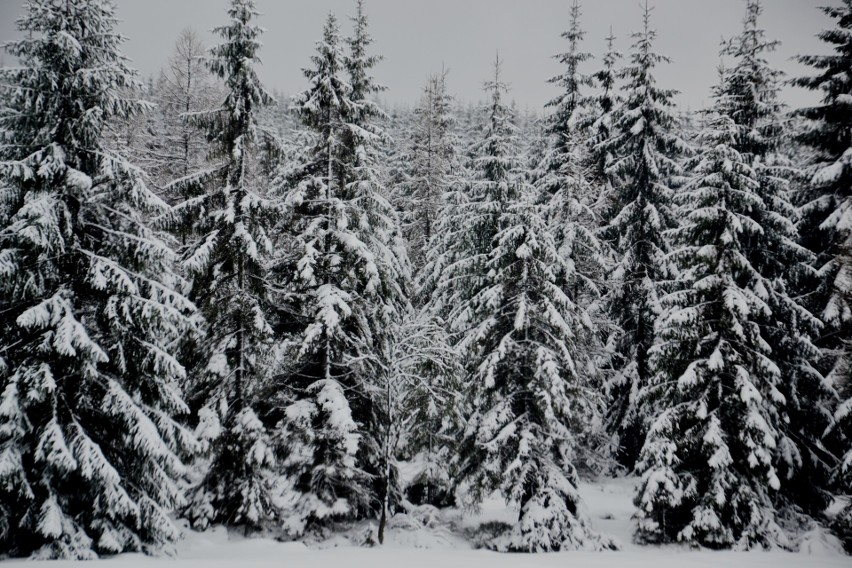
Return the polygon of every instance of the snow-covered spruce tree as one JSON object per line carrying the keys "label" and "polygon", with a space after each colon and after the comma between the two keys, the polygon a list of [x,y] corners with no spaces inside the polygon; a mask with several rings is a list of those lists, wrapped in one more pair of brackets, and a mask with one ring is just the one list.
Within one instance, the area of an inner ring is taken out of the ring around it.
{"label": "snow-covered spruce tree", "polygon": [[[583,126],[588,134],[586,163],[590,166],[587,172],[591,179],[591,183],[597,186],[596,197],[606,197],[611,195],[608,185],[609,178],[608,171],[612,158],[605,144],[612,135],[616,111],[623,102],[617,87],[617,65],[622,55],[614,47],[615,37],[610,28],[610,33],[607,37],[607,50],[602,59],[603,66],[591,76],[598,90]],[[604,211],[609,207],[598,199],[593,204],[594,208]]]}
{"label": "snow-covered spruce tree", "polygon": [[810,169],[811,179],[796,200],[802,205],[802,219],[799,224],[802,244],[817,255],[815,282],[809,283],[808,307],[828,325],[820,345],[829,359],[826,366],[839,381],[848,381],[849,368],[845,345],[852,335],[852,307],[849,302],[852,277],[849,262],[844,262],[850,243],[851,234],[849,221],[852,209],[852,190],[849,181],[852,177],[852,112],[848,98],[852,93],[852,77],[848,74],[852,68],[852,1],[845,0],[839,5],[821,9],[835,21],[835,28],[821,32],[818,37],[830,46],[834,53],[827,55],[799,56],[798,61],[817,70],[817,75],[792,79],[791,84],[822,93],[821,105],[797,110],[806,121],[800,141],[816,153]]}
{"label": "snow-covered spruce tree", "polygon": [[637,396],[651,375],[647,353],[653,342],[655,322],[659,314],[659,297],[664,287],[674,276],[671,264],[666,257],[668,247],[664,233],[677,225],[672,205],[673,183],[681,171],[677,161],[687,148],[678,135],[676,119],[672,112],[674,91],[658,88],[654,74],[655,66],[669,59],[652,51],[656,33],[650,26],[651,9],[646,4],[643,15],[643,30],[633,34],[634,41],[629,65],[619,73],[625,81],[625,100],[616,112],[611,138],[600,147],[613,156],[607,172],[612,181],[611,195],[605,198],[611,208],[605,215],[606,224],[602,234],[615,250],[616,264],[609,276],[608,308],[615,324],[622,330],[614,345],[617,372],[607,387],[610,397],[606,422],[609,431],[618,437],[618,459],[622,465],[632,469],[643,442],[646,417],[639,412]]}
{"label": "snow-covered spruce tree", "polygon": [[[500,81],[498,59],[494,79],[485,85],[491,97],[490,124],[477,154],[478,174],[468,208],[480,220],[467,228],[491,231],[488,248],[472,263],[482,274],[469,300],[453,309],[451,316],[452,329],[463,333],[458,347],[465,365],[472,414],[468,419],[459,450],[459,476],[467,485],[465,506],[478,506],[489,493],[498,489],[509,504],[519,510],[518,520],[510,532],[489,543],[498,550],[534,552],[606,546],[611,544],[592,532],[578,509],[577,477],[573,464],[575,436],[599,410],[599,398],[579,374],[583,355],[576,347],[583,334],[591,333],[589,316],[559,288],[565,273],[573,269],[559,253],[533,191],[515,169],[518,164],[511,113],[501,100],[506,86]],[[472,242],[486,237],[476,232],[466,238]]]}
{"label": "snow-covered spruce tree", "polygon": [[406,176],[399,195],[403,227],[414,269],[418,270],[423,266],[429,243],[434,235],[437,218],[442,206],[444,197],[452,182],[453,164],[456,143],[451,130],[454,122],[451,113],[452,98],[446,92],[446,71],[429,77],[418,107],[414,111],[416,119],[410,138]]}
{"label": "snow-covered spruce tree", "polygon": [[187,410],[180,389],[186,373],[172,353],[176,340],[191,329],[192,303],[174,291],[173,253],[143,221],[168,209],[147,187],[144,173],[105,146],[107,124],[147,110],[147,104],[120,96],[120,92],[140,87],[121,53],[113,2],[104,0],[76,1],[30,0],[17,24],[25,38],[5,46],[22,66],[0,70],[5,105],[0,111],[0,373],[0,551],[15,556],[82,559],[128,551],[155,552],[179,535],[168,514],[185,501],[177,481],[185,472],[179,455],[196,448],[196,439],[173,418]]}
{"label": "snow-covered spruce tree", "polygon": [[[569,51],[557,57],[567,67],[564,73],[550,81],[564,91],[548,105],[554,108],[552,114],[545,118],[545,129],[548,137],[535,169],[530,175],[540,200],[546,206],[543,210],[561,258],[571,263],[572,269],[568,274],[568,279],[560,284],[564,292],[574,303],[588,307],[597,333],[585,336],[588,341],[584,348],[590,356],[588,368],[579,370],[586,380],[603,382],[601,370],[608,367],[602,344],[598,339],[598,333],[607,334],[609,329],[608,316],[601,310],[600,291],[595,283],[603,280],[606,249],[594,233],[599,222],[589,205],[594,201],[594,189],[587,179],[586,147],[582,140],[584,134],[583,125],[589,125],[593,99],[582,94],[581,89],[592,85],[591,78],[580,73],[580,65],[591,56],[579,50],[584,34],[580,26],[580,5],[575,1],[571,11],[571,25],[569,31],[562,35],[570,41]],[[600,454],[597,441],[583,439],[584,457]],[[584,467],[592,464],[578,463],[585,460],[577,458],[578,464]]]}
{"label": "snow-covered spruce tree", "polygon": [[[823,7],[822,11],[835,21],[835,27],[821,32],[818,37],[832,47],[833,54],[825,55],[799,56],[799,62],[817,69],[817,75],[793,79],[792,84],[822,93],[821,105],[799,110],[797,114],[806,120],[800,140],[813,153],[814,159],[808,172],[810,179],[796,201],[802,205],[802,218],[799,224],[801,243],[816,254],[816,275],[806,288],[807,306],[823,320],[825,327],[818,343],[824,357],[821,368],[845,401],[835,412],[836,425],[827,441],[834,451],[844,456],[835,471],[835,479],[841,482],[840,490],[849,493],[852,486],[852,459],[852,437],[849,433],[852,386],[849,343],[852,336],[852,259],[850,252],[852,248],[852,195],[850,183],[852,179],[852,74],[852,1],[846,0],[836,6]],[[837,517],[836,526],[848,549],[852,550],[852,505]]]}
{"label": "snow-covered spruce tree", "polygon": [[767,64],[766,54],[776,48],[778,42],[767,40],[759,24],[762,8],[760,0],[748,0],[743,32],[724,46],[722,54],[733,59],[730,67],[723,75],[717,109],[733,120],[737,131],[733,147],[754,170],[758,183],[757,194],[764,205],[752,211],[751,216],[762,229],[760,238],[749,244],[744,252],[750,263],[771,285],[770,293],[765,299],[772,314],[760,322],[763,336],[784,379],[778,387],[784,398],[775,463],[782,481],[781,490],[774,494],[777,507],[792,515],[787,505],[794,505],[810,515],[820,514],[831,501],[826,489],[832,460],[820,439],[832,423],[831,410],[837,395],[816,368],[821,354],[813,342],[821,327],[820,321],[803,306],[794,291],[811,283],[813,255],[796,243],[798,235],[795,225],[798,215],[789,198],[789,181],[795,170],[779,152],[787,129],[782,106],[778,98],[780,72]]}
{"label": "snow-covered spruce tree", "polygon": [[375,163],[377,144],[383,136],[363,106],[374,103],[351,99],[352,87],[341,75],[345,70],[337,20],[330,13],[310,69],[304,70],[311,86],[296,99],[296,106],[311,134],[311,145],[305,149],[300,162],[282,172],[280,180],[284,214],[279,226],[293,248],[279,263],[283,289],[279,303],[290,336],[291,354],[279,375],[286,402],[281,428],[285,471],[294,486],[294,502],[287,515],[286,528],[294,535],[335,521],[368,517],[382,511],[383,495],[391,490],[381,440],[386,415],[382,409],[383,391],[379,383],[389,350],[387,343],[404,306],[404,289],[409,275],[404,246],[398,238],[394,212],[382,194],[381,177]]}
{"label": "snow-covered spruce tree", "polygon": [[564,66],[563,72],[548,81],[560,89],[559,95],[547,103],[545,107],[552,108],[548,123],[548,132],[554,139],[554,150],[558,157],[549,163],[549,168],[558,170],[564,162],[569,161],[568,156],[576,154],[581,145],[578,145],[579,126],[582,121],[582,114],[590,102],[590,98],[582,93],[582,89],[591,87],[594,83],[592,78],[579,72],[581,65],[593,56],[580,50],[585,34],[580,25],[581,8],[578,0],[575,0],[571,8],[571,21],[569,29],[561,35],[569,42],[568,51],[554,57]]}
{"label": "snow-covered spruce tree", "polygon": [[772,228],[760,226],[758,219],[767,207],[760,194],[760,180],[747,155],[735,150],[742,130],[726,112],[727,97],[723,86],[717,94],[715,110],[704,131],[701,152],[690,166],[695,175],[677,199],[687,215],[674,237],[676,259],[686,286],[663,299],[667,309],[658,322],[658,342],[652,350],[652,367],[657,371],[645,394],[660,411],[651,426],[637,466],[642,480],[636,498],[638,524],[636,538],[643,542],[681,541],[714,548],[740,548],[788,546],[787,538],[779,524],[771,495],[782,488],[775,456],[782,438],[785,398],[782,391],[785,378],[774,360],[764,323],[771,314],[776,285],[751,260],[754,247],[772,255],[765,233]]}
{"label": "snow-covered spruce tree", "polygon": [[210,168],[176,180],[171,187],[180,193],[195,195],[174,207],[174,224],[187,232],[187,244],[183,250],[184,263],[193,280],[192,295],[207,320],[207,333],[191,376],[192,395],[198,408],[199,434],[207,446],[203,474],[184,513],[196,528],[204,528],[215,522],[257,530],[278,517],[272,489],[274,460],[267,429],[256,412],[258,383],[264,371],[262,363],[273,333],[267,318],[270,310],[265,266],[272,246],[267,232],[274,209],[264,195],[263,183],[256,173],[257,110],[271,100],[255,73],[262,29],[251,23],[256,14],[253,0],[232,0],[227,12],[231,22],[214,30],[225,41],[211,49],[207,63],[211,72],[224,81],[226,95],[220,107],[192,114],[192,123],[206,130],[212,147]]}
{"label": "snow-covered spruce tree", "polygon": [[467,324],[460,320],[467,304],[482,288],[486,271],[485,264],[492,247],[492,241],[498,230],[497,220],[503,203],[509,173],[520,165],[515,120],[502,98],[506,85],[499,80],[500,63],[499,55],[496,61],[494,78],[485,84],[491,99],[482,112],[488,121],[479,127],[485,130],[485,136],[470,144],[468,170],[446,192],[435,232],[429,246],[426,265],[419,275],[419,295],[429,298],[428,310],[437,317],[444,319],[451,334],[451,343],[456,344]]}

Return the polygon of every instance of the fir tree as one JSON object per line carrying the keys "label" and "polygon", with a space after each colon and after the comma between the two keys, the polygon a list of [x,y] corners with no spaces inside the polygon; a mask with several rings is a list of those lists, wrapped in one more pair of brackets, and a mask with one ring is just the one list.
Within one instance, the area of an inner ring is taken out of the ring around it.
{"label": "fir tree", "polygon": [[737,130],[733,148],[753,167],[758,183],[757,193],[764,205],[751,214],[762,230],[761,237],[748,245],[746,252],[749,261],[772,286],[767,302],[772,315],[761,322],[764,336],[784,379],[779,388],[785,400],[776,456],[776,464],[784,484],[776,499],[778,508],[791,504],[812,515],[820,514],[831,500],[826,491],[829,473],[827,465],[831,460],[822,443],[823,432],[832,424],[831,409],[837,394],[816,369],[820,354],[813,341],[821,330],[821,324],[794,295],[795,290],[811,282],[813,255],[796,243],[798,236],[795,223],[799,215],[789,200],[789,180],[798,172],[779,152],[787,129],[778,95],[781,73],[767,64],[766,54],[776,49],[778,42],[767,39],[759,24],[762,7],[760,0],[748,0],[743,32],[724,46],[721,54],[733,58],[734,64],[724,75],[718,104],[719,110],[734,121]]}
{"label": "fir tree", "polygon": [[[585,126],[589,134],[587,145],[589,172],[592,178],[592,183],[597,184],[600,189],[599,196],[605,196],[612,192],[606,191],[609,178],[608,171],[612,158],[605,144],[612,137],[615,113],[622,102],[617,86],[617,70],[616,66],[622,55],[614,49],[615,37],[610,29],[610,34],[606,37],[607,45],[607,50],[602,60],[603,66],[591,76],[598,89],[598,93],[594,100],[594,104],[586,122]],[[606,210],[607,206],[604,202],[594,204]]]}
{"label": "fir tree", "polygon": [[658,88],[654,74],[656,66],[669,59],[652,51],[657,32],[650,27],[651,10],[646,4],[643,15],[644,30],[633,34],[635,41],[629,65],[619,73],[626,82],[625,100],[618,110],[610,139],[600,147],[614,157],[606,173],[612,178],[612,194],[605,199],[613,206],[605,215],[606,226],[602,232],[615,251],[617,264],[610,274],[608,305],[613,321],[622,331],[615,341],[617,373],[609,384],[610,398],[607,424],[610,431],[619,438],[618,459],[625,467],[632,468],[643,441],[645,420],[638,406],[637,394],[649,381],[648,350],[653,342],[655,321],[659,314],[659,297],[664,287],[674,276],[671,264],[666,257],[668,250],[665,232],[677,225],[672,205],[673,185],[681,170],[677,160],[685,151],[685,143],[678,137],[676,120],[671,111],[675,91]]}
{"label": "fir tree", "polygon": [[438,216],[451,183],[454,166],[455,140],[451,131],[454,121],[450,113],[452,100],[446,90],[446,71],[429,77],[418,107],[415,111],[416,121],[412,130],[406,175],[399,198],[403,212],[403,226],[414,268],[418,269],[423,266],[428,245],[434,234]]}
{"label": "fir tree", "polygon": [[228,8],[229,24],[214,29],[225,41],[211,49],[207,63],[211,72],[225,82],[226,96],[220,107],[192,115],[192,123],[206,130],[212,146],[211,167],[178,180],[171,185],[179,192],[196,195],[177,205],[173,216],[191,237],[184,249],[184,265],[193,277],[192,295],[207,320],[207,333],[191,378],[194,398],[202,407],[199,413],[199,434],[208,446],[206,469],[185,514],[198,529],[218,522],[257,530],[278,517],[272,489],[274,459],[267,430],[257,413],[257,393],[264,371],[263,360],[271,342],[270,309],[266,277],[266,265],[272,246],[267,232],[274,209],[264,194],[263,184],[257,173],[257,111],[271,100],[255,73],[262,29],[251,23],[256,14],[253,0],[233,0]]}
{"label": "fir tree", "polygon": [[280,305],[290,331],[291,355],[279,374],[286,393],[281,438],[287,456],[283,466],[295,489],[295,503],[289,513],[287,529],[296,534],[340,520],[361,518],[383,511],[384,494],[391,491],[380,435],[388,415],[382,411],[383,392],[378,380],[386,363],[387,343],[404,306],[404,290],[408,277],[407,262],[391,207],[382,194],[382,177],[374,162],[382,133],[375,123],[367,122],[369,101],[351,99],[352,86],[341,77],[345,62],[336,18],[330,13],[310,69],[304,70],[311,86],[296,99],[296,106],[310,133],[311,145],[304,150],[300,162],[281,174],[284,214],[280,227],[293,249],[279,262],[283,290]]}
{"label": "fir tree", "polygon": [[[539,161],[530,177],[535,187],[545,215],[560,256],[571,264],[572,268],[560,284],[564,293],[577,305],[587,306],[596,332],[582,336],[587,342],[583,347],[595,364],[581,370],[584,380],[601,383],[602,369],[608,365],[598,333],[607,333],[609,326],[607,315],[601,312],[600,293],[597,283],[603,280],[605,261],[605,248],[595,234],[595,229],[599,222],[589,205],[593,200],[594,187],[588,181],[586,148],[581,138],[587,130],[593,98],[581,94],[581,88],[592,86],[592,79],[580,73],[580,65],[592,56],[579,50],[584,34],[579,24],[580,10],[576,1],[571,10],[572,20],[570,30],[562,35],[570,41],[569,51],[558,58],[567,68],[565,73],[551,81],[564,91],[549,104],[555,110],[545,120],[545,127],[548,137],[538,157]],[[580,466],[591,466],[583,461],[597,452],[598,441],[590,438],[583,440],[584,456],[576,460]],[[592,428],[585,434],[592,434]]]}
{"label": "fir tree", "polygon": [[21,67],[1,70],[5,105],[0,114],[0,379],[0,550],[15,556],[80,559],[129,551],[153,552],[179,535],[168,514],[185,502],[177,481],[185,472],[179,456],[194,448],[197,442],[173,418],[187,410],[180,390],[186,372],[174,355],[174,346],[183,334],[192,332],[192,304],[173,289],[181,284],[172,271],[173,254],[144,221],[167,210],[167,205],[148,189],[144,173],[105,145],[108,124],[145,112],[149,105],[121,95],[141,88],[122,55],[113,2],[102,0],[84,2],[31,0],[17,26],[26,38],[7,44],[6,49],[21,61]]}
{"label": "fir tree", "polygon": [[650,433],[642,454],[643,485],[636,500],[640,508],[639,539],[678,540],[716,547],[792,546],[778,520],[801,512],[818,516],[828,503],[826,455],[819,438],[831,422],[829,410],[834,394],[811,364],[818,354],[810,339],[820,323],[788,294],[789,285],[811,257],[795,243],[794,210],[787,200],[781,164],[774,157],[781,131],[776,74],[762,57],[773,45],[758,26],[759,0],[749,0],[743,33],[725,46],[722,53],[735,57],[735,66],[722,74],[711,121],[704,136],[702,154],[695,164],[696,178],[688,185],[681,201],[687,220],[676,236],[681,248],[675,252],[689,287],[666,298],[671,307],[658,325],[662,343],[655,349],[654,365],[659,372],[648,392],[661,412]]}
{"label": "fir tree", "polygon": [[[841,492],[849,492],[852,467],[850,461],[852,438],[849,433],[851,387],[849,341],[852,336],[850,256],[852,197],[850,191],[852,144],[852,114],[849,107],[849,98],[852,94],[852,2],[845,0],[839,5],[820,8],[823,12],[835,21],[835,27],[822,32],[817,36],[832,48],[833,53],[825,55],[799,56],[798,61],[817,70],[817,75],[793,79],[792,84],[822,93],[821,104],[799,110],[797,114],[805,119],[800,140],[812,153],[812,163],[807,171],[809,179],[796,201],[802,205],[799,229],[802,244],[816,254],[815,275],[801,287],[806,291],[807,306],[826,324],[818,343],[824,358],[820,366],[827,378],[845,401],[835,410],[835,425],[826,441],[841,457],[833,474]],[[844,539],[848,550],[852,548],[852,506],[848,506],[836,518],[835,527]]]}
{"label": "fir tree", "polygon": [[466,505],[478,506],[491,491],[500,490],[507,503],[519,510],[519,519],[510,532],[489,543],[496,549],[531,552],[607,546],[590,529],[578,507],[577,476],[573,462],[577,435],[598,410],[598,399],[581,376],[583,352],[577,346],[591,326],[588,315],[559,288],[571,266],[560,253],[548,231],[542,209],[516,170],[514,130],[511,111],[501,102],[506,86],[500,81],[498,59],[493,80],[485,84],[491,98],[489,127],[477,153],[478,174],[467,209],[476,215],[473,225],[468,220],[466,241],[483,247],[466,264],[479,271],[478,288],[468,291],[469,299],[451,310],[451,328],[463,332],[458,347],[465,363],[471,410],[459,449],[460,477],[467,482]]}
{"label": "fir tree", "polygon": [[791,84],[822,93],[821,105],[798,110],[798,114],[806,119],[806,125],[800,141],[816,152],[810,182],[800,196],[803,218],[799,226],[803,245],[817,255],[817,280],[810,288],[816,287],[816,294],[809,294],[811,309],[820,316],[834,333],[827,333],[823,345],[830,353],[840,375],[848,374],[845,358],[839,356],[839,349],[850,336],[850,324],[852,313],[848,300],[849,284],[848,263],[844,262],[849,245],[850,234],[848,219],[852,210],[849,179],[852,175],[848,154],[852,143],[852,118],[847,99],[852,91],[852,78],[847,74],[852,67],[852,2],[844,0],[841,6],[821,8],[825,13],[836,21],[836,28],[821,32],[818,37],[833,48],[834,53],[830,55],[800,56],[798,61],[819,71],[816,76],[796,78]]}
{"label": "fir tree", "polygon": [[421,272],[420,295],[430,298],[428,308],[434,315],[445,320],[451,332],[453,344],[457,342],[459,330],[464,328],[464,324],[454,321],[463,311],[463,307],[480,290],[484,280],[486,258],[491,251],[492,241],[498,230],[497,220],[500,213],[500,204],[505,201],[506,186],[509,173],[518,166],[516,127],[509,109],[502,100],[506,85],[499,80],[500,60],[497,56],[494,79],[486,83],[491,100],[485,107],[485,136],[469,148],[471,173],[464,175],[464,181],[452,185],[445,196],[435,233],[430,243],[426,266]]}
{"label": "fir tree", "polygon": [[691,211],[676,234],[676,253],[687,287],[665,298],[670,307],[659,322],[660,342],[653,352],[657,376],[648,390],[662,410],[652,424],[637,467],[643,478],[637,495],[638,539],[651,542],[686,541],[713,547],[742,547],[783,543],[769,494],[781,485],[773,460],[778,433],[781,376],[761,331],[760,320],[771,311],[766,301],[771,285],[747,259],[749,242],[759,237],[761,230],[750,211],[765,207],[758,194],[757,175],[742,154],[733,149],[738,130],[730,117],[719,113],[708,126],[701,155],[695,162],[695,178],[686,187],[679,200]]}
{"label": "fir tree", "polygon": [[[582,94],[583,87],[592,87],[594,83],[592,78],[580,72],[580,66],[586,61],[592,58],[591,54],[581,51],[581,46],[585,33],[580,26],[581,8],[579,2],[575,0],[571,8],[571,21],[569,29],[561,35],[569,42],[568,51],[555,57],[565,68],[561,74],[548,80],[560,88],[560,95],[548,102],[546,106],[552,108],[548,130],[555,139],[554,148],[557,154],[561,156],[576,153],[579,127],[582,122],[582,115],[590,101],[589,97]],[[551,167],[558,169],[564,159],[552,161]]]}

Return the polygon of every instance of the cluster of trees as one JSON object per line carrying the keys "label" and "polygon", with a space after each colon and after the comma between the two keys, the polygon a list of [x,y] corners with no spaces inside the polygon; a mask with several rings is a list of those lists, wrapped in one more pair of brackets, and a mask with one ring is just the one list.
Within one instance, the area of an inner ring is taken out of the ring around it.
{"label": "cluster of trees", "polygon": [[848,346],[852,316],[852,0],[824,10],[836,26],[820,35],[834,54],[800,58],[819,74],[792,82],[822,93],[820,105],[787,113],[777,95],[784,79],[765,59],[776,45],[760,28],[761,0],[748,0],[742,33],[726,43],[712,107],[693,116],[675,113],[674,92],[656,85],[655,69],[669,60],[656,52],[648,7],[625,62],[611,34],[598,72],[589,75],[579,4],[573,6],[561,74],[551,80],[559,92],[542,118],[521,116],[509,102],[497,59],[480,108],[463,108],[448,94],[446,71],[429,77],[416,110],[382,111],[363,1],[359,0],[348,38],[330,13],[305,74],[308,87],[292,100],[267,94],[256,74],[261,44],[253,0],[231,0],[221,43],[208,51],[193,32],[185,32],[158,80],[144,86],[125,63],[112,0],[30,0],[17,24],[25,37],[6,48],[22,65],[0,71],[0,551],[17,556],[84,558],[127,551],[156,551],[174,540],[173,510],[200,530],[215,524],[281,532],[296,539],[364,519],[377,519],[380,543],[390,514],[421,505],[474,507],[498,491],[519,517],[486,543],[497,550],[526,551],[615,548],[617,543],[591,529],[577,494],[580,475],[638,474],[636,539],[646,543],[681,542],[714,548],[795,547],[800,533],[827,524],[849,545],[852,540],[852,505],[827,518],[834,497],[852,492],[852,387]]}

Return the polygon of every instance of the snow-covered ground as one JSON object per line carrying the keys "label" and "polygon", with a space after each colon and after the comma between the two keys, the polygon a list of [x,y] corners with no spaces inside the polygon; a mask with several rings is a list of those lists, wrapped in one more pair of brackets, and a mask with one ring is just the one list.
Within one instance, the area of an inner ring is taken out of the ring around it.
{"label": "snow-covered ground", "polygon": [[[179,545],[177,557],[153,558],[135,554],[128,554],[92,563],[97,568],[151,566],[157,568],[227,568],[284,567],[326,568],[546,568],[689,568],[712,567],[735,568],[851,568],[852,558],[816,544],[809,545],[809,553],[698,551],[676,546],[664,547],[637,546],[631,543],[632,480],[610,480],[600,484],[584,484],[581,489],[589,515],[598,529],[620,539],[623,549],[617,552],[572,552],[548,554],[505,554],[473,549],[467,541],[443,528],[414,530],[414,522],[397,519],[391,524],[384,547],[368,548],[351,546],[344,540],[326,542],[320,547],[308,547],[300,543],[283,543],[268,539],[247,539],[228,534],[221,528],[202,533],[188,532]],[[514,515],[497,499],[487,502],[478,516],[455,519],[460,529],[488,521],[511,521]],[[61,568],[78,563],[60,562],[7,561],[0,564],[4,568],[17,566]]]}

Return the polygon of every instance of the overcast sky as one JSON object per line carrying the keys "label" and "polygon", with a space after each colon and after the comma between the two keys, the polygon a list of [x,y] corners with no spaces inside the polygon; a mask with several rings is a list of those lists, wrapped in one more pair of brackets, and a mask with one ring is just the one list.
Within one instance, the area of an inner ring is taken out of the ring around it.
{"label": "overcast sky", "polygon": [[[375,50],[386,58],[376,69],[377,78],[389,88],[384,97],[390,103],[415,102],[428,74],[447,66],[450,91],[461,100],[478,100],[496,51],[504,62],[504,75],[519,106],[537,111],[556,91],[545,80],[561,70],[552,55],[565,49],[567,42],[559,36],[569,25],[570,0],[366,0]],[[658,71],[659,85],[680,90],[679,105],[691,108],[703,107],[716,77],[720,39],[739,33],[746,0],[653,0],[653,26],[658,32],[658,50],[674,60]],[[355,0],[257,0],[260,24],[266,29],[260,74],[268,88],[294,94],[306,86],[300,69],[307,65],[327,13],[333,10],[341,20],[343,33],[348,33]],[[193,27],[211,44],[217,40],[208,30],[224,22],[227,0],[117,0],[120,31],[129,38],[124,51],[144,76],[155,74],[168,56],[182,27]],[[770,37],[783,42],[770,61],[793,76],[808,72],[790,59],[797,54],[826,52],[826,46],[814,36],[831,22],[817,7],[837,0],[765,0],[763,23]],[[640,0],[584,0],[582,24],[587,33],[585,49],[599,57],[585,68],[588,73],[596,69],[611,24],[620,52],[629,53],[631,32],[641,27]],[[0,41],[16,37],[14,21],[20,12],[23,0],[0,0]],[[782,94],[789,105],[798,106],[816,101],[812,94],[790,87]]]}

